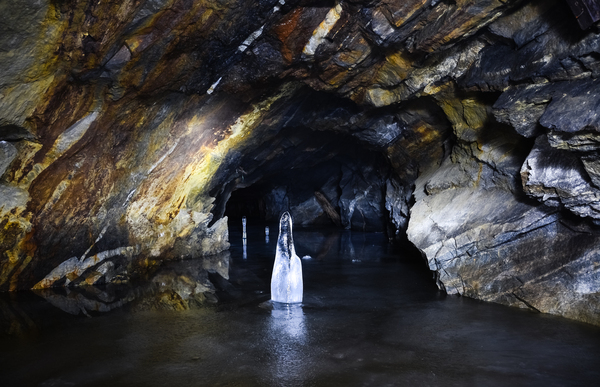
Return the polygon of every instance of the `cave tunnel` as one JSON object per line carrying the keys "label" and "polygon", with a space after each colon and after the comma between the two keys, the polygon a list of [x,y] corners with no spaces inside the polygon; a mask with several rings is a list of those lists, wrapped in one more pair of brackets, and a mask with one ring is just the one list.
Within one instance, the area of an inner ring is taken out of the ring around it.
{"label": "cave tunnel", "polygon": [[[93,385],[100,386],[200,385],[205,386],[506,386],[596,385],[600,377],[600,267],[600,0],[327,0],[127,0],[26,0],[0,3],[0,379],[3,386]],[[297,290],[302,278],[302,302],[274,300],[272,280],[288,267],[296,274],[286,285]],[[293,232],[278,233],[283,212],[292,214]],[[242,232],[241,217],[247,217],[247,236]]]}
{"label": "cave tunnel", "polygon": [[[244,216],[263,222],[276,222],[284,211],[290,212],[296,226],[327,226],[357,231],[382,232],[392,241],[404,243],[408,247],[413,246],[406,239],[407,207],[412,199],[411,192],[419,169],[439,165],[449,154],[452,144],[451,126],[435,102],[428,97],[407,103],[405,109],[364,109],[348,101],[323,93],[306,90],[290,104],[291,115],[283,114],[285,123],[276,129],[270,128],[272,134],[241,154],[233,156],[232,161],[223,168],[222,177],[211,193],[216,198],[213,210],[214,220],[226,216],[232,220]],[[418,150],[407,145],[418,140],[427,151]],[[432,130],[424,139],[413,128]]]}
{"label": "cave tunnel", "polygon": [[[245,173],[246,169],[253,170],[251,163],[254,155],[250,153],[242,158],[239,169],[240,175],[228,201],[224,215],[238,219],[245,216],[263,221],[277,221],[281,213],[289,210],[294,220],[294,224],[304,226],[316,225],[321,226],[328,225],[364,231],[385,231],[387,216],[385,208],[385,181],[390,173],[390,169],[383,156],[368,148],[352,137],[325,132],[315,132],[305,128],[284,129],[280,135],[293,146],[284,146],[281,154],[271,158],[252,173]],[[354,204],[352,212],[350,202],[356,199],[355,192],[360,192],[359,202]]]}

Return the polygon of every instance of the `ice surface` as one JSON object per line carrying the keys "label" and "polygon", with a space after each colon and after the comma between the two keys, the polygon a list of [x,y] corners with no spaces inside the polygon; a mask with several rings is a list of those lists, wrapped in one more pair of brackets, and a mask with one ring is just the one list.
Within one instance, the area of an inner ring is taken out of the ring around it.
{"label": "ice surface", "polygon": [[292,227],[292,219],[289,213],[286,212],[282,214],[280,221],[279,234],[277,242],[276,253],[271,282],[271,299],[276,302],[289,303],[298,303],[302,302],[303,296],[303,289],[302,268],[300,259],[296,254],[293,242]]}

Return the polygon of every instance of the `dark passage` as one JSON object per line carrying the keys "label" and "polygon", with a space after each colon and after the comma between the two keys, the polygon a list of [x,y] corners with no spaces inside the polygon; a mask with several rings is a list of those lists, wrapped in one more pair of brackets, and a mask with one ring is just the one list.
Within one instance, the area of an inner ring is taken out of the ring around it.
{"label": "dark passage", "polygon": [[314,129],[310,123],[299,122],[284,127],[271,139],[251,149],[246,149],[232,157],[236,162],[236,170],[223,169],[218,174],[222,179],[211,194],[216,198],[213,212],[215,221],[225,215],[231,218],[252,217],[262,221],[277,222],[282,212],[290,211],[296,225],[326,225],[365,231],[385,231],[390,218],[385,207],[386,195],[386,185],[392,174],[390,162],[381,150],[354,135]]}
{"label": "dark passage", "polygon": [[[600,375],[600,331],[595,327],[560,318],[457,297],[447,297],[438,291],[419,257],[410,256],[390,246],[384,234],[324,229],[293,229],[298,256],[310,255],[312,259],[303,259],[304,285],[304,304],[295,306],[274,308],[269,302],[269,281],[277,234],[276,224],[271,223],[271,240],[265,241],[264,225],[248,220],[247,259],[243,258],[239,219],[230,219],[232,244],[229,281],[214,273],[210,274],[221,302],[178,311],[161,309],[158,302],[122,299],[122,306],[106,312],[92,310],[92,303],[81,303],[92,318],[69,314],[36,296],[5,298],[2,305],[3,329],[0,350],[3,386],[162,386],[405,386],[570,386],[595,385]],[[29,322],[16,330],[15,320]],[[165,293],[156,292],[153,297],[167,297]],[[176,273],[178,266],[171,266],[171,272]],[[160,281],[169,282],[164,274]],[[104,297],[99,291],[95,299]]]}

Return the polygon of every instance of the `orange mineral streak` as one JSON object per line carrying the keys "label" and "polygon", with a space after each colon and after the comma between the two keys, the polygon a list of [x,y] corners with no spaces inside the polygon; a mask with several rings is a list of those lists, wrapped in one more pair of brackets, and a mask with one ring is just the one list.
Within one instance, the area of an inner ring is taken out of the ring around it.
{"label": "orange mineral streak", "polygon": [[16,291],[19,287],[19,281],[21,272],[27,267],[32,260],[37,250],[37,246],[33,239],[33,232],[29,232],[20,242],[13,255],[19,257],[15,260],[9,259],[8,266],[2,268],[4,271],[0,277],[0,285],[2,285],[6,279],[6,275],[10,275],[9,284],[9,291]]}
{"label": "orange mineral streak", "polygon": [[294,47],[292,46],[293,40],[291,39],[292,33],[296,30],[300,17],[302,13],[302,9],[298,8],[293,11],[289,14],[282,20],[280,24],[274,26],[273,31],[277,37],[282,43],[281,51],[284,58],[288,63],[292,62],[294,55]]}

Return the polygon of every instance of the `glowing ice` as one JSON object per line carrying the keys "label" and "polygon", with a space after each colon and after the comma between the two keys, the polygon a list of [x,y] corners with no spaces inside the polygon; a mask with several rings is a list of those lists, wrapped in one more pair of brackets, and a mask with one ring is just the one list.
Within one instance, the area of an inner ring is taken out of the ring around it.
{"label": "glowing ice", "polygon": [[289,213],[285,211],[280,220],[279,235],[277,243],[276,254],[271,283],[271,300],[284,303],[298,303],[302,302],[303,294],[302,268],[300,259],[296,254],[293,242],[292,227],[292,219]]}
{"label": "glowing ice", "polygon": [[243,242],[243,259],[247,259],[247,235],[246,230],[247,220],[245,216],[243,217],[242,218],[242,222],[243,230],[242,234]]}
{"label": "glowing ice", "polygon": [[242,218],[242,223],[243,229],[242,234],[242,238],[245,239],[247,238],[247,234],[246,230],[247,220],[245,216],[243,217]]}

